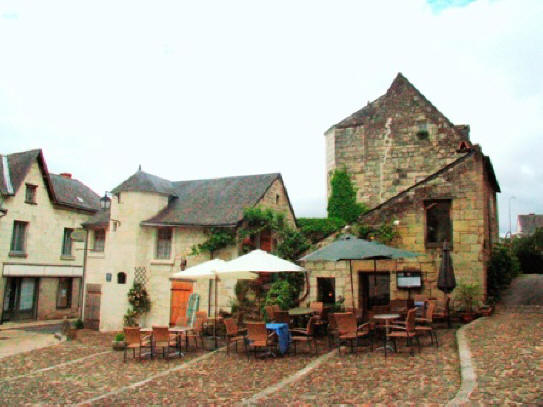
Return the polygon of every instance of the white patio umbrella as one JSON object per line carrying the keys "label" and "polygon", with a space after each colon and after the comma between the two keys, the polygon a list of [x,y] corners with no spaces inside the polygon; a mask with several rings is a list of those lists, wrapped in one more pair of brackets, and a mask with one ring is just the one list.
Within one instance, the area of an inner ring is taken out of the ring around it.
{"label": "white patio umbrella", "polygon": [[242,256],[236,258],[226,263],[224,267],[223,271],[232,273],[241,272],[266,273],[295,272],[305,272],[306,270],[292,262],[282,259],[263,250],[258,249],[250,252]]}
{"label": "white patio umbrella", "polygon": [[216,327],[218,295],[217,288],[219,279],[253,279],[258,276],[254,273],[243,271],[229,270],[225,269],[227,262],[220,259],[213,259],[189,268],[183,271],[178,272],[172,275],[169,279],[180,280],[189,280],[193,281],[198,280],[214,280],[214,317],[215,321],[214,326],[215,349],[217,346]]}

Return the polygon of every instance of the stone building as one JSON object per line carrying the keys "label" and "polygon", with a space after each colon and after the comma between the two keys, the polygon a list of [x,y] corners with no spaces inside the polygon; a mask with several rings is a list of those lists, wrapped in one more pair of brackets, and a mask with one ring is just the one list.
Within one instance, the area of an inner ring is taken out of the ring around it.
{"label": "stone building", "polygon": [[[109,207],[98,213],[83,225],[90,231],[86,278],[85,323],[105,331],[122,329],[124,315],[128,308],[127,294],[134,281],[144,283],[151,300],[151,311],[143,316],[145,325],[175,323],[185,312],[188,296],[193,292],[200,294],[199,309],[214,312],[208,301],[209,294],[213,288],[208,281],[194,283],[170,281],[170,276],[174,273],[210,259],[209,252],[193,256],[192,247],[207,240],[209,228],[230,228],[236,231],[243,221],[243,209],[256,206],[267,207],[285,213],[287,222],[295,226],[295,217],[280,173],[201,180],[172,182],[139,170],[113,190]],[[228,311],[230,307],[235,281],[224,280],[219,283],[219,308]],[[236,244],[213,253],[214,257],[229,260],[240,255],[241,246]],[[257,247],[270,251],[275,243],[272,235],[263,232],[256,243]]]}
{"label": "stone building", "polygon": [[71,234],[81,228],[81,224],[99,209],[99,196],[68,173],[58,175],[49,173],[41,149],[23,152],[0,156],[0,255],[2,278],[0,286],[0,297],[2,304],[0,317],[2,322],[26,319],[53,319],[78,316],[81,306],[81,285],[84,261],[84,235],[77,239]]}
{"label": "stone building", "polygon": [[[457,281],[478,282],[482,289],[482,296],[486,295],[486,266],[492,247],[498,238],[496,195],[500,190],[489,158],[483,154],[480,147],[470,142],[468,125],[455,125],[434,107],[402,74],[398,74],[385,94],[332,127],[325,134],[328,178],[335,168],[347,169],[357,189],[357,200],[366,204],[371,209],[359,219],[360,223],[376,227],[385,223],[395,229],[396,237],[390,245],[422,254],[416,260],[394,261],[379,260],[375,274],[373,261],[353,261],[353,276],[355,303],[363,309],[376,305],[385,305],[392,299],[405,299],[418,294],[428,297],[441,297],[436,285],[443,241],[447,240],[451,246]],[[310,263],[305,266],[312,270],[311,287],[312,298],[322,297],[322,291],[334,287],[334,298],[342,294],[350,305],[349,265],[346,261],[337,263]],[[422,279],[422,287],[415,289],[401,289],[400,278],[409,276]]]}
{"label": "stone building", "polygon": [[536,230],[543,227],[543,214],[536,214],[532,213],[528,214],[518,215],[517,220],[517,231],[516,236],[530,236],[534,234]]}

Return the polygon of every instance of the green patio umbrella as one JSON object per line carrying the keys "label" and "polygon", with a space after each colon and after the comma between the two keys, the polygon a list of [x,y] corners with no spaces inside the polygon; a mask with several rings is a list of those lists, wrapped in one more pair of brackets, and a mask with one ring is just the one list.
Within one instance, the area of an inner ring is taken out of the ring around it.
{"label": "green patio umbrella", "polygon": [[352,271],[352,260],[374,260],[374,269],[376,272],[376,261],[380,259],[390,259],[413,258],[422,255],[416,253],[391,247],[383,244],[358,238],[350,234],[346,234],[341,236],[333,242],[299,259],[301,261],[332,261],[349,260],[352,304],[353,308],[357,308],[354,305],[354,293]]}

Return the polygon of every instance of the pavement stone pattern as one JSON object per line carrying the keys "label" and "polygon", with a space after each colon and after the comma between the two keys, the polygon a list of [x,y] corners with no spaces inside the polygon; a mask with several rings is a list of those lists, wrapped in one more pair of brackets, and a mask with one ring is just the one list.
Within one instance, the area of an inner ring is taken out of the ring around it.
{"label": "pavement stone pattern", "polygon": [[438,349],[429,345],[427,338],[421,338],[422,352],[416,351],[415,356],[409,356],[409,350],[400,344],[399,353],[389,355],[385,362],[383,351],[368,352],[367,348],[361,348],[357,354],[341,354],[333,357],[305,377],[258,404],[269,406],[285,405],[304,406],[335,405],[339,404],[356,405],[373,405],[381,403],[388,406],[401,405],[442,405],[454,397],[460,386],[459,362],[453,330],[438,330],[440,345]]}
{"label": "pavement stone pattern", "polygon": [[543,313],[534,307],[528,307],[511,311],[508,307],[499,309],[492,317],[480,320],[472,326],[467,326],[466,334],[476,367],[477,379],[478,384],[470,397],[474,405],[492,405],[499,406],[506,405],[543,406]]}

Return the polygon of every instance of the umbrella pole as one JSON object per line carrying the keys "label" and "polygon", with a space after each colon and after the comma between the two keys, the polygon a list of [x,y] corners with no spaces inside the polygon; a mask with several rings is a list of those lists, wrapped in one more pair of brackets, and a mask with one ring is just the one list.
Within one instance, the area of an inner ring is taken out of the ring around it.
{"label": "umbrella pole", "polygon": [[217,317],[217,289],[218,279],[216,274],[215,276],[215,298],[214,317],[214,322],[213,326],[214,326],[213,330],[214,340],[214,349],[217,349],[217,337],[216,333]]}
{"label": "umbrella pole", "polygon": [[352,260],[349,260],[350,266],[350,275],[351,291],[352,303],[353,311],[354,313],[356,309],[355,305],[354,294],[353,275],[352,264]]}

